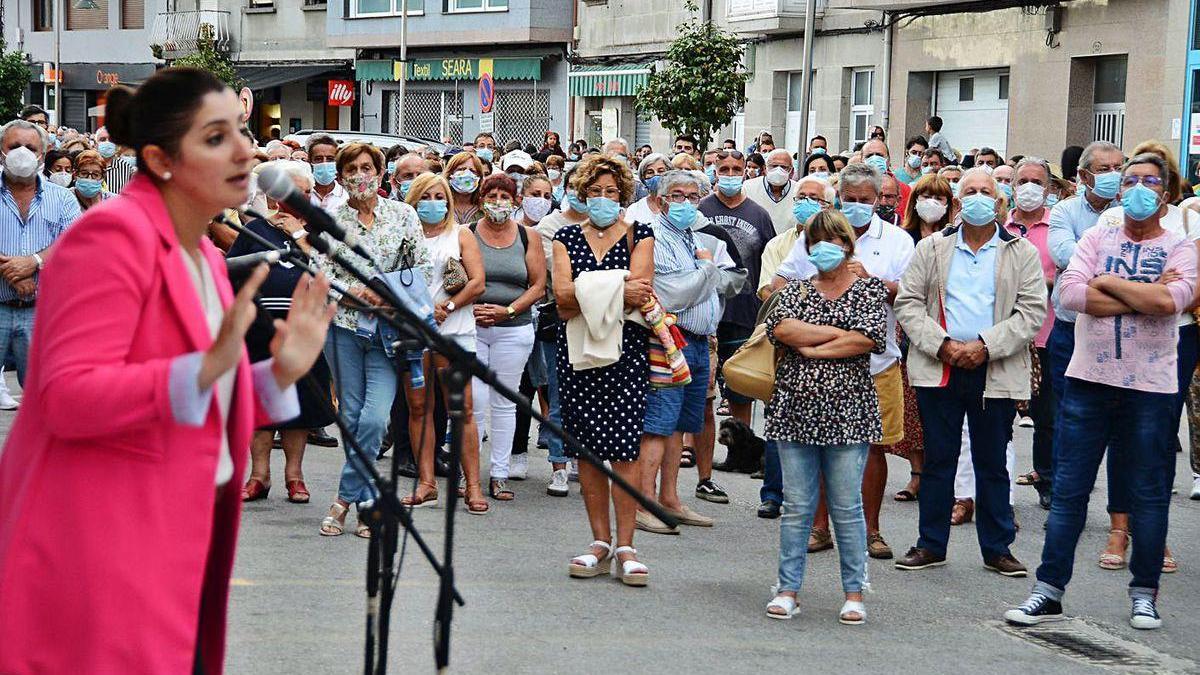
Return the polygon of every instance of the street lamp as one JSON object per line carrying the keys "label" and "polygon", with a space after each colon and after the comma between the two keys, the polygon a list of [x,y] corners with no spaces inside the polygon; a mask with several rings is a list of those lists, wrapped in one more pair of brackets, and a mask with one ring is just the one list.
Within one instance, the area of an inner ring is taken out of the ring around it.
{"label": "street lamp", "polygon": [[[62,23],[65,19],[62,0],[55,0],[53,13],[54,31],[54,104],[55,126],[62,126],[61,78],[61,39]],[[99,9],[99,4],[94,0],[73,0],[73,8],[80,10],[92,10]]]}

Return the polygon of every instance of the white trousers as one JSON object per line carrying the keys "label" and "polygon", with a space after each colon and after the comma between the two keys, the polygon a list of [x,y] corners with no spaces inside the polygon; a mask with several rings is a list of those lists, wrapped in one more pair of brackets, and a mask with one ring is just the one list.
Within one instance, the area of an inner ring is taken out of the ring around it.
{"label": "white trousers", "polygon": [[[497,394],[476,377],[472,382],[473,394],[473,411],[482,446],[482,437],[487,434],[490,445],[490,478],[507,479],[516,423],[516,405]],[[518,390],[525,367],[534,346],[534,328],[532,324],[515,327],[477,327],[476,356],[483,364],[496,372],[501,382],[514,391]]]}
{"label": "white trousers", "polygon": [[[971,447],[968,428],[968,422],[964,420],[961,446],[955,479],[955,499],[975,499],[975,476],[972,462]],[[1010,481],[1010,505],[1014,504],[1014,488],[1015,454],[1012,441],[1008,441],[1006,452],[1006,458],[1007,470]]]}

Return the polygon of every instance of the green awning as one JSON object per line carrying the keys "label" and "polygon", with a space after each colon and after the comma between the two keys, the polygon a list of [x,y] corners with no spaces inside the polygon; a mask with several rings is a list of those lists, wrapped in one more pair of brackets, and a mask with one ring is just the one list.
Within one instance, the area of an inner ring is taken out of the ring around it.
{"label": "green awning", "polygon": [[355,76],[357,81],[393,81],[393,61],[389,60],[360,60],[355,62]]}
{"label": "green awning", "polygon": [[[541,80],[541,58],[529,58],[502,58],[490,59],[460,58],[434,59],[413,59],[408,62],[408,81],[478,80],[490,63],[493,80]],[[399,61],[384,60],[380,61],[357,61],[356,66],[356,76],[357,80],[397,81],[399,72]]]}
{"label": "green awning", "polygon": [[616,65],[614,66],[574,66],[569,74],[569,94],[573,96],[634,96],[639,88],[646,84],[650,72],[649,68],[638,65]]}

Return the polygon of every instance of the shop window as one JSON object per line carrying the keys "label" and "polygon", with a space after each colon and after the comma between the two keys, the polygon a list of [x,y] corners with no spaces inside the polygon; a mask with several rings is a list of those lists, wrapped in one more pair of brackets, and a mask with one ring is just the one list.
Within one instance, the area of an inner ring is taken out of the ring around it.
{"label": "shop window", "polygon": [[508,0],[448,0],[448,12],[507,11],[509,4]]}
{"label": "shop window", "polygon": [[53,8],[55,0],[32,0],[33,31],[49,31],[53,30]]}
{"label": "shop window", "polygon": [[[424,15],[425,0],[407,0],[407,5],[404,0],[352,0],[353,17],[383,16],[400,16],[404,9],[409,16]],[[325,4],[323,0],[318,4]]]}

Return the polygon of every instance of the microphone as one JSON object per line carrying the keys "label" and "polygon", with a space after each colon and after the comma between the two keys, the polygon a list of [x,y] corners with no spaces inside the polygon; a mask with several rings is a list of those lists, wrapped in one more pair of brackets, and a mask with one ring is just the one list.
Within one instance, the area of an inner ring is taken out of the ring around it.
{"label": "microphone", "polygon": [[281,252],[277,250],[271,250],[225,259],[228,277],[235,283],[247,278],[257,266],[263,263],[270,265],[278,263],[281,258]]}
{"label": "microphone", "polygon": [[327,233],[336,240],[344,242],[351,250],[373,266],[377,266],[372,256],[358,241],[356,236],[338,224],[321,208],[313,205],[296,187],[290,175],[282,169],[268,164],[260,171],[258,178],[258,187],[269,197],[287,207],[287,209],[306,222],[306,229],[312,234]]}

